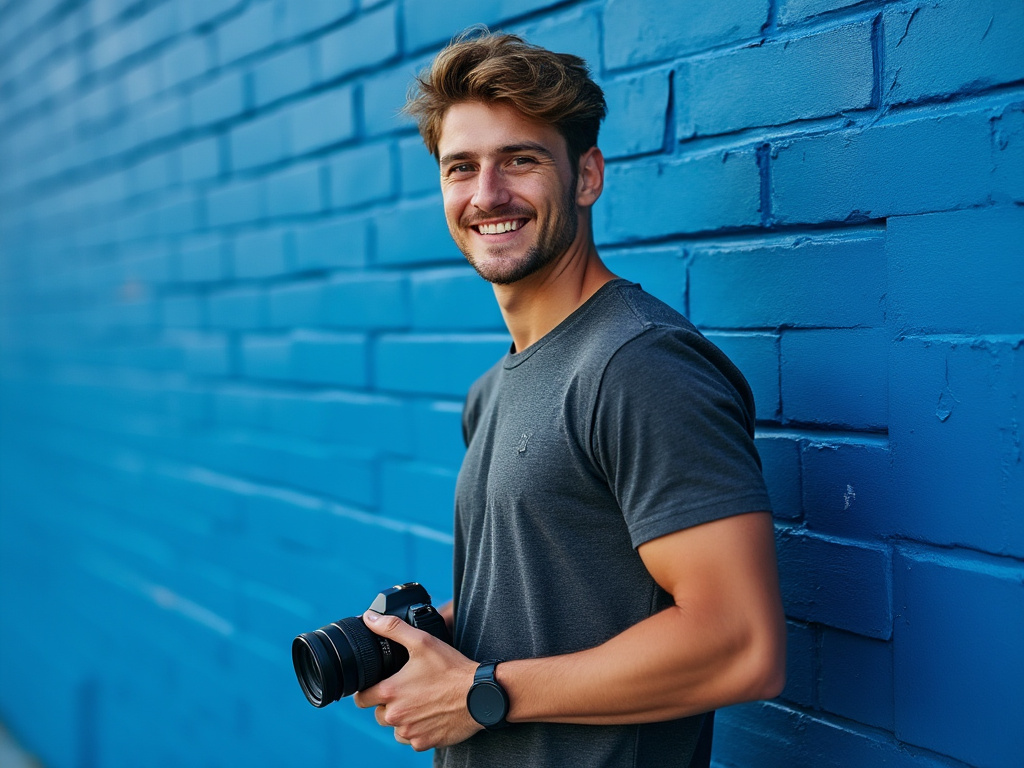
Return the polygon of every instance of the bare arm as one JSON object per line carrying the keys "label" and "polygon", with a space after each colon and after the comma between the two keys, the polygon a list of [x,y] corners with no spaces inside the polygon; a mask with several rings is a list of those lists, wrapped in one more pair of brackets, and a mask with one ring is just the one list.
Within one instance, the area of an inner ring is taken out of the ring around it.
{"label": "bare arm", "polygon": [[537,721],[598,724],[651,722],[696,714],[743,701],[774,697],[782,690],[785,672],[785,627],[779,594],[771,516],[766,513],[753,513],[719,520],[652,540],[638,550],[652,577],[674,597],[674,605],[630,628],[605,643],[590,650],[558,657],[512,661],[498,665],[496,673],[512,701],[509,722]]}
{"label": "bare arm", "polygon": [[[700,713],[726,705],[778,695],[784,682],[785,631],[778,586],[771,516],[767,513],[751,513],[716,521],[658,538],[641,546],[638,551],[654,579],[674,597],[674,605],[592,649],[563,656],[502,662],[497,668],[497,677],[508,692],[511,704],[508,720],[603,724],[650,722]],[[356,696],[358,706],[378,706],[378,723],[395,727],[396,738],[420,750],[459,742],[481,730],[465,709],[465,698],[477,663],[393,617],[380,617],[371,624],[373,631],[397,639],[409,648],[411,661],[393,677]]]}

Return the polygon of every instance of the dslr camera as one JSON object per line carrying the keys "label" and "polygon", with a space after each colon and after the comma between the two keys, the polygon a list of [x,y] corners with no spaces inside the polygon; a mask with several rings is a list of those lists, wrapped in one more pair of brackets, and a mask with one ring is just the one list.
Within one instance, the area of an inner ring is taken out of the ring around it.
{"label": "dslr camera", "polygon": [[[292,660],[297,679],[306,697],[313,706],[321,708],[341,698],[369,688],[398,671],[408,660],[408,650],[398,643],[375,634],[366,627],[360,616],[341,619],[314,631],[297,635],[292,644]],[[444,619],[431,604],[430,596],[421,584],[412,582],[391,587],[379,593],[368,608],[380,614],[397,616],[409,624],[449,644],[451,639]]]}

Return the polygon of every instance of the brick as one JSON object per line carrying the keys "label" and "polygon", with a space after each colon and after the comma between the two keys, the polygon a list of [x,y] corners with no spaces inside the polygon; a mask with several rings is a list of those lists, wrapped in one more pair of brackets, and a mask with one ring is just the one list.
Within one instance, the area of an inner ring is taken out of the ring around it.
{"label": "brick", "polygon": [[785,768],[797,765],[819,768],[850,768],[854,766],[876,766],[884,768],[966,768],[963,764],[951,762],[949,758],[909,747],[871,729],[860,729],[848,721],[832,718],[826,713],[810,715],[771,703],[757,703],[730,707],[720,712],[715,721],[715,761],[727,766],[747,765],[751,755],[757,756],[757,768]]}
{"label": "brick", "polygon": [[892,512],[893,504],[891,487],[894,477],[891,465],[892,458],[886,440],[866,438],[852,438],[808,443],[803,446],[802,456],[803,484],[803,503],[807,528],[829,534],[864,539],[885,537],[893,531]]}
{"label": "brick", "polygon": [[402,24],[402,33],[406,48],[411,51],[417,51],[429,47],[440,47],[462,30],[474,24],[491,24],[498,20],[500,12],[500,4],[498,0],[453,0],[446,4],[444,13],[439,15],[430,3],[418,2],[408,3],[404,9]]}
{"label": "brick", "polygon": [[685,303],[688,289],[687,264],[682,250],[675,247],[659,247],[633,249],[601,255],[605,263],[616,275],[640,284],[644,290],[667,304],[682,314],[686,313]]}
{"label": "brick", "polygon": [[263,216],[265,191],[259,181],[236,183],[207,191],[205,209],[208,224],[213,227],[219,227],[253,222]]}
{"label": "brick", "polygon": [[829,629],[822,632],[821,651],[821,707],[827,711],[855,721],[889,731],[893,729],[894,718],[893,701],[893,652],[892,643]]}
{"label": "brick", "polygon": [[227,339],[221,335],[188,336],[183,340],[184,360],[184,369],[187,374],[199,376],[225,376],[230,374],[230,352]]}
{"label": "brick", "polygon": [[374,144],[343,151],[333,155],[328,166],[330,178],[330,200],[332,208],[350,208],[386,199],[393,195],[393,171],[390,146],[383,144]]}
{"label": "brick", "polygon": [[341,334],[301,330],[292,334],[291,359],[291,372],[294,379],[304,383],[350,387],[365,387],[368,383],[368,344],[365,336],[354,334]]}
{"label": "brick", "polygon": [[257,379],[268,379],[287,380],[291,374],[290,356],[291,342],[287,336],[257,336],[253,335],[242,338],[240,351],[241,371],[245,377]]}
{"label": "brick", "polygon": [[216,31],[217,47],[221,66],[227,65],[268,48],[276,42],[277,31],[281,6],[275,3],[266,2],[252,4],[241,14],[218,26]]}
{"label": "brick", "polygon": [[234,242],[233,265],[233,273],[236,278],[243,279],[265,278],[279,275],[288,271],[288,256],[287,233],[281,230],[258,230],[250,233],[239,235]]}
{"label": "brick", "polygon": [[178,273],[181,280],[185,282],[210,282],[222,280],[227,276],[227,256],[224,243],[220,239],[212,238],[192,241],[183,246],[178,256]]}
{"label": "brick", "polygon": [[411,276],[411,316],[413,328],[424,330],[503,330],[505,325],[490,285],[483,281],[470,267],[457,267],[448,269],[418,270]]}
{"label": "brick", "polygon": [[763,473],[771,502],[773,515],[778,519],[799,520],[802,516],[800,454],[800,444],[794,440],[784,437],[770,437],[762,435],[756,439],[756,447],[761,460]]}
{"label": "brick", "polygon": [[269,324],[271,328],[291,328],[301,326],[314,326],[323,324],[325,313],[325,284],[319,280],[307,280],[273,287],[268,290]]}
{"label": "brick", "polygon": [[355,8],[355,0],[308,0],[299,4],[288,4],[284,6],[283,34],[290,38],[303,35],[337,22],[351,14]]}
{"label": "brick", "polygon": [[461,425],[462,403],[455,401],[420,401],[414,404],[413,421],[413,450],[415,458],[422,463],[438,464],[456,470],[460,467],[465,451]]}
{"label": "brick", "polygon": [[295,248],[296,266],[300,269],[354,268],[361,267],[367,263],[368,237],[368,221],[362,218],[348,218],[346,219],[335,219],[296,228],[295,233]]}
{"label": "brick", "polygon": [[889,334],[881,329],[785,331],[781,337],[781,392],[784,421],[880,430],[888,423],[888,370]]}
{"label": "brick", "polygon": [[[321,82],[337,79],[359,71],[379,66],[394,58],[399,53],[397,12],[395,5],[390,5],[361,15],[318,41],[315,49],[319,57]],[[406,16],[411,11],[406,8]]]}
{"label": "brick", "polygon": [[324,289],[324,313],[325,323],[334,327],[356,329],[395,329],[409,327],[409,290],[406,276],[398,273],[361,272],[356,274],[341,274],[333,277]]}
{"label": "brick", "polygon": [[189,114],[189,102],[173,97],[167,97],[160,101],[151,103],[135,121],[136,135],[140,144],[155,142],[170,138],[187,129],[190,125]]}
{"label": "brick", "polygon": [[[280,112],[275,113],[247,122],[236,127],[231,131],[230,142],[231,168],[236,171],[249,169],[279,162],[288,155],[288,129],[287,114]],[[322,114],[321,119],[328,117]]]}
{"label": "brick", "polygon": [[812,626],[787,621],[786,672],[786,686],[779,698],[810,708],[815,707],[817,696],[818,676],[816,672],[818,664],[818,643],[817,634]]}
{"label": "brick", "polygon": [[165,194],[162,198],[162,202],[157,209],[158,232],[162,235],[177,235],[190,233],[198,228],[200,204],[196,197],[188,193],[180,193],[178,194]]}
{"label": "brick", "polygon": [[706,337],[719,347],[740,370],[747,381],[754,396],[756,411],[756,418],[760,421],[777,421],[781,419],[779,338],[774,334],[733,333],[705,331]]}
{"label": "brick", "polygon": [[1024,37],[1024,9],[1019,4],[987,0],[983,2],[964,0],[944,0],[934,3],[902,8],[887,8],[883,17],[884,72],[882,85],[886,102],[895,104],[921,100],[931,97],[971,92],[1024,79],[1024,51],[1019,41]]}
{"label": "brick", "polygon": [[300,45],[283,51],[261,61],[253,66],[251,75],[256,106],[262,107],[310,88],[314,80],[312,57],[309,48]]}
{"label": "brick", "polygon": [[774,148],[771,164],[772,213],[777,223],[844,221],[947,210],[984,203],[992,192],[989,115],[984,112],[966,112],[891,123],[877,123],[870,127],[783,142]]}
{"label": "brick", "polygon": [[1019,102],[1006,106],[1003,110],[993,121],[993,162],[996,178],[994,199],[1000,202],[1011,201],[1024,204],[1024,103]]}
{"label": "brick", "polygon": [[211,64],[207,37],[191,35],[182,38],[177,42],[161,57],[162,73],[162,81],[165,87],[172,88],[198,77],[211,68]]}
{"label": "brick", "polygon": [[447,531],[451,529],[454,504],[454,496],[457,471],[449,468],[415,462],[400,462],[384,461],[381,470],[381,512],[394,519],[422,524],[435,529]]}
{"label": "brick", "polygon": [[874,82],[870,22],[839,27],[800,38],[729,51],[717,57],[696,59],[682,63],[676,71],[677,138],[728,133],[754,126],[779,125],[799,120],[830,116],[870,106]]}
{"label": "brick", "polygon": [[607,159],[660,152],[665,144],[667,112],[669,105],[669,71],[657,70],[653,72],[621,78],[605,83],[603,88],[608,108],[608,113],[600,135],[599,143]]}
{"label": "brick", "polygon": [[353,101],[353,90],[350,86],[333,89],[304,100],[287,112],[289,122],[291,129],[291,150],[297,154],[303,154],[354,138],[356,131],[355,115]]}
{"label": "brick", "polygon": [[883,640],[890,639],[892,632],[892,601],[889,589],[892,565],[890,552],[882,546],[844,539],[826,538],[798,530],[780,532],[777,539],[781,590],[787,616],[799,620],[819,623],[865,636]]}
{"label": "brick", "polygon": [[503,335],[480,334],[476,335],[389,335],[381,337],[377,344],[374,380],[379,388],[386,391],[459,397],[464,397],[470,384],[503,356],[509,349],[508,337]]}
{"label": "brick", "polygon": [[456,261],[461,262],[463,258],[451,239],[444,216],[442,201],[438,197],[401,204],[375,217],[377,236],[377,247],[376,262],[385,265],[397,265],[430,262]]}
{"label": "brick", "polygon": [[[1024,248],[1021,244],[1021,234],[1024,230],[1024,208],[1012,207],[977,209],[938,214],[890,218],[887,222],[886,250],[888,255],[888,303],[890,316],[896,327],[905,332],[1002,333],[1016,333],[1024,329],[1024,304],[1019,300],[1024,294]],[[957,309],[953,314],[946,303],[934,300],[955,285]],[[956,254],[956,258],[935,258],[939,254]]]}
{"label": "brick", "polygon": [[209,294],[208,300],[209,314],[210,327],[243,330],[263,328],[266,324],[267,309],[264,290],[253,288],[235,288]]}
{"label": "brick", "polygon": [[325,408],[322,423],[325,438],[345,445],[397,455],[407,455],[411,451],[412,431],[410,412],[412,406],[407,400],[355,392],[333,392],[323,398]]}
{"label": "brick", "polygon": [[319,163],[313,162],[293,166],[266,178],[266,213],[269,218],[274,218],[319,213],[324,207],[322,191],[323,171]]}
{"label": "brick", "polygon": [[1024,528],[1020,523],[1020,510],[1024,495],[1024,465],[1021,461],[1019,399],[1024,389],[1024,346],[1018,339],[922,338],[907,337],[893,345],[890,396],[893,416],[890,431],[895,488],[893,501],[901,511],[894,523],[899,534],[918,540],[943,545],[960,545],[1000,554],[1024,557]]}
{"label": "brick", "polygon": [[137,195],[162,189],[170,185],[176,178],[176,165],[174,161],[174,156],[170,153],[162,153],[151,157],[130,168],[128,172],[129,176],[128,186],[132,195]]}
{"label": "brick", "polygon": [[189,0],[182,5],[183,27],[198,27],[207,25],[235,10],[243,4],[244,0]]}
{"label": "brick", "polygon": [[219,177],[221,172],[219,139],[215,138],[208,138],[192,142],[183,146],[180,151],[181,178],[183,182],[188,183],[213,179]]}
{"label": "brick", "polygon": [[886,242],[875,234],[814,239],[804,238],[780,244],[771,243],[694,249],[690,269],[690,318],[697,326],[720,328],[756,328],[811,327],[844,328],[881,326],[884,322]]}
{"label": "brick", "polygon": [[160,321],[162,325],[172,328],[200,328],[204,323],[203,305],[200,298],[194,295],[180,294],[165,297],[161,302],[160,315]]}
{"label": "brick", "polygon": [[603,25],[605,32],[603,53],[605,68],[614,69],[669,59],[715,46],[756,37],[769,19],[769,3],[765,0],[730,0],[724,1],[700,0],[682,5],[660,3],[653,0],[608,0],[604,7]]}
{"label": "brick", "polygon": [[1018,726],[1024,711],[1019,692],[1024,675],[1024,615],[1019,608],[1024,602],[1024,567],[1020,562],[983,557],[974,554],[908,550],[899,552],[894,564],[894,595],[898,612],[894,635],[896,737],[954,757],[972,765],[1013,766],[1024,752],[1024,734]]}
{"label": "brick", "polygon": [[857,4],[860,0],[780,0],[778,8],[778,24],[784,25],[798,22],[819,15],[849,7]]}
{"label": "brick", "polygon": [[416,137],[401,140],[398,144],[400,181],[399,188],[401,195],[408,196],[424,194],[435,192],[439,189],[439,167],[437,162],[427,150],[421,138],[417,135]]}
{"label": "brick", "polygon": [[362,80],[363,119],[367,136],[376,136],[392,133],[416,125],[412,119],[403,115],[401,111],[406,101],[406,96],[416,74],[429,64],[429,59],[405,62],[390,70],[374,76],[370,76]]}
{"label": "brick", "polygon": [[334,445],[326,446],[309,445],[303,450],[294,452],[288,458],[285,478],[290,484],[305,490],[350,503],[367,506],[376,505],[377,489],[377,471],[375,465],[365,456]]}
{"label": "brick", "polygon": [[[540,17],[516,28],[516,32],[532,43],[557,52],[573,54],[581,58],[587,63],[595,78],[599,77],[601,56],[601,16],[592,8],[583,7],[569,9]],[[515,0],[501,0],[504,7],[510,11],[514,9],[514,15],[524,14],[523,3],[515,3]]]}
{"label": "brick", "polygon": [[212,394],[214,418],[218,426],[255,428],[264,426],[266,420],[267,404],[267,399],[260,390],[252,389],[233,385],[214,390]]}
{"label": "brick", "polygon": [[616,164],[607,166],[604,195],[595,208],[595,232],[599,244],[760,225],[760,178],[754,150],[742,150],[728,153],[685,158],[681,160]]}
{"label": "brick", "polygon": [[212,81],[197,88],[189,97],[191,128],[203,128],[237,117],[245,110],[245,86],[243,74],[239,72],[230,72],[221,75]]}

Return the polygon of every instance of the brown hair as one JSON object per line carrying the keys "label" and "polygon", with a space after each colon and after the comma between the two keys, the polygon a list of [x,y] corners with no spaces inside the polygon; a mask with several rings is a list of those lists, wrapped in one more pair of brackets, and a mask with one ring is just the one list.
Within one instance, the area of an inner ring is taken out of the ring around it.
{"label": "brown hair", "polygon": [[574,169],[581,155],[596,144],[601,121],[607,112],[603,91],[591,78],[585,60],[570,54],[559,54],[528,43],[516,35],[489,32],[486,28],[471,28],[457,37],[435,57],[430,67],[418,76],[403,111],[416,119],[425,144],[432,155],[437,157],[442,122],[448,109],[455,104],[468,101],[503,102],[511,105],[526,117],[553,126],[566,140],[569,158]]}

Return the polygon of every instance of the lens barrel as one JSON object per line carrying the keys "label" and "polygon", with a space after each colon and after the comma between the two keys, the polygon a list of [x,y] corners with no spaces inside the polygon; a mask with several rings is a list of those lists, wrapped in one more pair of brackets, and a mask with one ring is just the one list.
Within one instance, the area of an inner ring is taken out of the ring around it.
{"label": "lens barrel", "polygon": [[365,625],[360,617],[348,617],[314,631],[297,635],[292,644],[293,667],[305,696],[313,706],[321,708],[341,698],[370,687],[397,671],[409,659],[405,647],[372,633]]}

